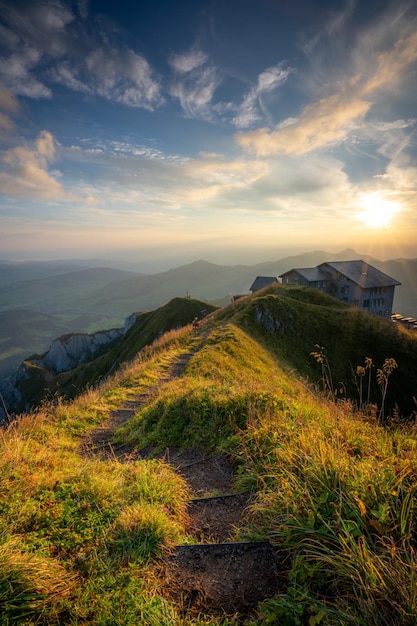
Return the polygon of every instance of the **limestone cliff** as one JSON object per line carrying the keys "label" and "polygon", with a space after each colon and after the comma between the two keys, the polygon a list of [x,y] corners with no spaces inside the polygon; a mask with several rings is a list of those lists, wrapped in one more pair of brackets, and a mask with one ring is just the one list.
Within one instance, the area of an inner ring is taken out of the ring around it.
{"label": "limestone cliff", "polygon": [[[13,375],[1,384],[0,391],[5,405],[10,414],[29,410],[32,404],[31,396],[36,396],[40,389],[48,391],[48,381],[54,379],[56,375],[73,369],[96,358],[109,349],[132,327],[139,314],[135,313],[128,317],[123,328],[101,331],[91,334],[70,334],[59,337],[53,341],[48,351],[41,355],[33,355],[21,363]],[[3,401],[0,406],[0,423],[6,416]],[[28,392],[31,387],[32,393]]]}

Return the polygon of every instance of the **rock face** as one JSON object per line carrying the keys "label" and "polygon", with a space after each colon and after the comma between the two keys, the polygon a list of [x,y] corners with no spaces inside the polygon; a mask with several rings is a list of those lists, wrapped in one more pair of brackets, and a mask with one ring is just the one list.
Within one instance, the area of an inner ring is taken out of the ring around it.
{"label": "rock face", "polygon": [[40,367],[46,368],[56,373],[68,371],[95,358],[103,348],[108,348],[111,343],[122,337],[124,333],[124,329],[113,329],[106,331],[102,331],[92,334],[73,334],[63,336],[53,341],[49,350],[39,359],[32,359],[33,364]]}
{"label": "rock face", "polygon": [[[9,412],[12,413],[15,409],[15,407],[22,406],[23,398],[20,389],[29,379],[28,366],[23,362],[16,371],[13,376],[8,378],[6,381],[2,382],[0,390],[2,397],[2,403],[0,406],[0,424],[7,417],[5,409],[6,404]],[[29,407],[23,406],[24,410]]]}
{"label": "rock face", "polygon": [[27,391],[28,385],[44,386],[44,382],[63,372],[69,371],[96,358],[103,352],[111,348],[113,344],[123,336],[136,320],[138,314],[133,314],[126,321],[124,328],[101,331],[91,334],[71,334],[62,336],[53,341],[49,350],[41,356],[33,356],[22,362],[13,375],[1,383],[0,388],[1,397],[0,410],[0,423],[7,417],[5,405],[9,414],[26,411],[32,407]]}

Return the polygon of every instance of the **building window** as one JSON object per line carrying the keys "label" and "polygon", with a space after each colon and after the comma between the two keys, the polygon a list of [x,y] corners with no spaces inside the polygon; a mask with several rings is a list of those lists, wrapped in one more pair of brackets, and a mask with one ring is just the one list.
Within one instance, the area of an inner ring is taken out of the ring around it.
{"label": "building window", "polygon": [[369,299],[365,299],[363,302],[363,308],[369,308],[370,304],[370,300]]}
{"label": "building window", "polygon": [[380,287],[376,288],[372,288],[370,291],[370,294],[371,296],[376,295],[380,295],[384,293],[385,293],[385,287]]}

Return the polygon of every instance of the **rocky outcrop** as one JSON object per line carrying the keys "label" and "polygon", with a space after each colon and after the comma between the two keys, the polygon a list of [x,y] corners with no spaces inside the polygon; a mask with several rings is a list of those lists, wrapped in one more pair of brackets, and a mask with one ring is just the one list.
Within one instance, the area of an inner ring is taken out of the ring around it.
{"label": "rocky outcrop", "polygon": [[5,408],[6,406],[8,413],[13,413],[18,406],[21,410],[25,410],[29,408],[24,405],[23,398],[20,388],[28,381],[30,377],[27,365],[23,362],[12,376],[2,382],[0,390],[2,397],[2,402],[0,408],[0,424],[7,416]]}
{"label": "rocky outcrop", "polygon": [[2,382],[0,389],[2,400],[0,407],[0,423],[7,417],[5,406],[9,414],[27,411],[32,407],[30,388],[46,388],[48,380],[52,379],[60,373],[69,371],[96,358],[111,348],[114,343],[118,341],[133,324],[137,318],[137,314],[132,314],[126,321],[124,328],[101,331],[91,334],[71,334],[62,336],[53,341],[49,350],[42,355],[35,355],[22,362],[13,375],[6,380]]}
{"label": "rocky outcrop", "polygon": [[107,350],[111,344],[122,337],[124,333],[124,329],[114,329],[106,331],[102,331],[92,334],[73,334],[63,336],[53,341],[49,350],[39,358],[30,360],[35,365],[50,370],[56,373],[68,371],[97,357],[105,349]]}
{"label": "rocky outcrop", "polygon": [[125,319],[124,330],[124,334],[133,327],[133,326],[139,317],[140,317],[141,313],[133,313]]}

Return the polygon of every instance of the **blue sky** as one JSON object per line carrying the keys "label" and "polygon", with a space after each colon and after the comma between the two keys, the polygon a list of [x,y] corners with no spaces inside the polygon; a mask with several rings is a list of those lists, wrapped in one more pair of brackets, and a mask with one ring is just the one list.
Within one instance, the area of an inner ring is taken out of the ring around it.
{"label": "blue sky", "polygon": [[417,150],[416,131],[417,69],[417,5],[416,1],[352,0],[183,0],[175,2],[54,1],[0,0],[0,258],[39,259],[99,257],[137,259],[147,267],[167,267],[201,258],[227,264],[275,259],[292,252],[324,249],[335,252],[347,247],[381,258],[416,257],[417,232]]}

